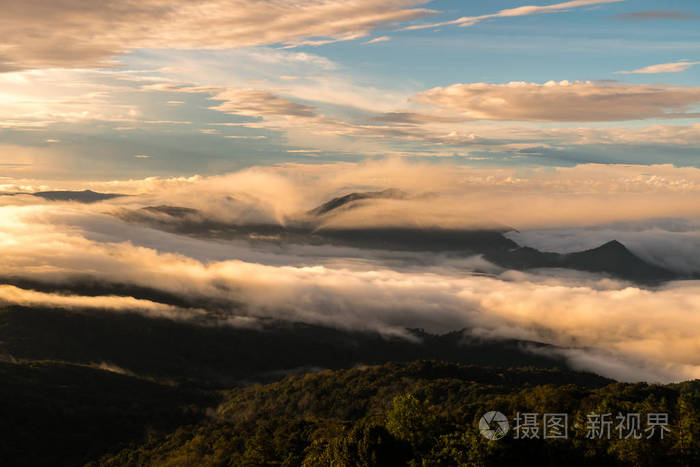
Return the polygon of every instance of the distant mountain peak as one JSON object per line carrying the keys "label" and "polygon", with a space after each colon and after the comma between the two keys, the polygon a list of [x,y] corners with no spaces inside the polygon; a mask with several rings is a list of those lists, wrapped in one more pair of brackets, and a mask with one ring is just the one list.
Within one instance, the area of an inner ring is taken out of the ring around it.
{"label": "distant mountain peak", "polygon": [[622,243],[615,239],[614,239],[595,249],[622,249],[627,250],[627,249]]}
{"label": "distant mountain peak", "polygon": [[152,213],[160,213],[165,214],[172,217],[184,217],[188,215],[195,215],[199,213],[199,211],[195,209],[180,206],[162,205],[156,206],[148,206],[141,208],[142,211],[146,211]]}
{"label": "distant mountain peak", "polygon": [[342,207],[347,206],[356,201],[368,199],[405,199],[409,196],[404,191],[394,188],[390,188],[381,191],[359,192],[354,192],[338,197],[336,197],[307,212],[308,214],[316,216],[322,215]]}
{"label": "distant mountain peak", "polygon": [[52,201],[72,201],[84,203],[92,203],[117,197],[126,196],[122,194],[110,193],[100,193],[88,189],[80,191],[61,190],[51,191],[44,191],[31,193],[32,196],[38,197]]}
{"label": "distant mountain peak", "polygon": [[609,255],[613,254],[618,255],[627,255],[631,256],[636,257],[626,246],[617,240],[614,239],[603,244],[597,247],[584,250],[585,253],[592,254],[602,254]]}
{"label": "distant mountain peak", "polygon": [[616,275],[634,280],[666,280],[674,277],[673,273],[663,268],[646,262],[630,251],[627,247],[617,240],[612,240],[598,247],[580,252],[567,254],[562,257],[569,266],[575,269],[608,272]]}

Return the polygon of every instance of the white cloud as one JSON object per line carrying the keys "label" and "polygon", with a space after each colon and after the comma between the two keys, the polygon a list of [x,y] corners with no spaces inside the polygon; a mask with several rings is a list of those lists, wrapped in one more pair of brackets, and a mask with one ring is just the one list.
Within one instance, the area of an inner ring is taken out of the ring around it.
{"label": "white cloud", "polygon": [[666,63],[647,66],[639,69],[628,71],[618,71],[617,74],[647,74],[670,73],[682,72],[693,66],[700,64],[698,61],[690,62],[692,61],[682,60],[684,61]]}
{"label": "white cloud", "polygon": [[620,2],[625,0],[574,0],[545,6],[527,5],[510,9],[501,10],[496,13],[477,16],[469,16],[463,17],[453,20],[429,24],[423,24],[415,25],[404,28],[406,30],[410,30],[432,28],[449,25],[470,26],[482,21],[495,18],[524,16],[537,14],[558,12],[580,7]]}
{"label": "white cloud", "polygon": [[374,38],[364,43],[367,44],[372,44],[377,43],[390,41],[390,37],[388,36],[381,36]]}

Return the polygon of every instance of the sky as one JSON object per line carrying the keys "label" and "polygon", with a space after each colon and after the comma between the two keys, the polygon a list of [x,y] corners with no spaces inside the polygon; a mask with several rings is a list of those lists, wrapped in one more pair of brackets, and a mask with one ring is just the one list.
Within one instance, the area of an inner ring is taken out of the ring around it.
{"label": "sky", "polygon": [[[554,345],[573,367],[628,381],[675,381],[700,377],[700,4],[693,0],[449,1],[377,0],[123,0],[108,2],[85,0],[5,0],[0,19],[0,303],[84,311],[138,312],[152,317],[240,326],[272,318],[403,336],[407,327],[442,332],[464,329],[480,338],[521,339]],[[322,218],[314,228],[470,229],[499,225],[516,244],[556,253],[583,251],[617,239],[641,260],[674,273],[677,280],[642,285],[604,274],[558,269],[512,271],[475,256],[295,243],[273,238],[189,235],[177,230],[182,212],[203,229],[216,225],[236,233],[252,225],[280,228],[307,224],[309,211],[336,196],[391,188],[402,194],[391,199],[367,199]],[[99,283],[153,288],[202,307],[181,307],[129,296],[83,296],[69,286],[87,278]],[[125,195],[90,204],[45,199],[30,193],[55,189],[88,190]],[[224,309],[206,309],[213,299]]]}
{"label": "sky", "polygon": [[7,2],[0,23],[0,169],[5,179],[79,180],[223,173],[261,164],[350,162],[391,157],[482,167],[558,167],[589,163],[618,164],[668,164],[697,167],[700,142],[700,7],[694,0],[649,1],[645,0],[499,1],[494,2],[397,0],[308,1],[212,0],[180,2],[122,0],[106,6],[83,0],[52,1]]}

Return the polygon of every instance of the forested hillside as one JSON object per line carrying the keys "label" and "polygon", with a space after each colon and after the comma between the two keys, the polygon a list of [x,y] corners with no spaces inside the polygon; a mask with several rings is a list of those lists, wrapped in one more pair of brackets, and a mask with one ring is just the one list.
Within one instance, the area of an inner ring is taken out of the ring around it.
{"label": "forested hillside", "polygon": [[[135,445],[91,465],[140,465],[178,466],[185,465],[383,466],[400,465],[529,465],[529,460],[537,459],[537,465],[697,465],[700,460],[700,381],[673,385],[658,385],[613,383],[597,376],[560,370],[520,369],[499,370],[423,361],[292,376],[275,383],[224,391],[221,405],[203,422],[183,426],[165,435],[153,437],[141,445]],[[481,415],[490,410],[500,410],[512,420],[518,412],[547,413],[568,413],[570,426],[567,439],[516,439],[512,430],[504,439],[487,441],[477,429]],[[641,438],[618,439],[614,423],[609,437],[587,437],[586,415],[590,413],[638,413],[644,422],[649,412],[669,414],[668,430],[662,440],[659,431],[650,438],[643,427]]]}

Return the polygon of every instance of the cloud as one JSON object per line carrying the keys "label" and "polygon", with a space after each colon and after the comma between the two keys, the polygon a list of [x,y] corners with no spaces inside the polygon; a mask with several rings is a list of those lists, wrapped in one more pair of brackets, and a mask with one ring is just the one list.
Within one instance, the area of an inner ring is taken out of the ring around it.
{"label": "cloud", "polygon": [[566,11],[572,8],[611,3],[616,3],[624,0],[575,0],[571,1],[544,6],[527,5],[510,9],[501,10],[496,13],[477,16],[469,16],[463,17],[453,20],[429,24],[422,24],[405,27],[404,30],[412,30],[430,28],[434,28],[449,25],[468,26],[472,26],[482,21],[495,18],[512,17],[523,16],[546,13],[552,13],[562,11]]}
{"label": "cloud", "polygon": [[248,53],[248,57],[259,62],[269,64],[299,64],[305,67],[311,66],[325,70],[334,70],[337,66],[335,63],[325,57],[304,52],[291,52],[282,50],[257,48],[252,50]]}
{"label": "cloud", "polygon": [[269,44],[327,42],[361,37],[380,26],[426,16],[431,11],[414,7],[426,2],[419,0],[392,0],[381,2],[365,0],[315,0],[299,3],[276,0],[206,0],[198,2],[166,2],[162,0],[121,0],[104,4],[81,0],[66,0],[58,3],[39,0],[5,2],[0,20],[0,34],[4,41],[0,54],[0,72],[49,67],[90,67],[111,65],[110,58],[137,48],[218,49]]}
{"label": "cloud", "polygon": [[137,104],[125,102],[115,97],[112,92],[118,86],[95,79],[96,75],[86,70],[35,70],[27,72],[0,73],[0,127],[15,129],[25,129],[42,128],[55,123],[73,123],[94,120],[121,122],[141,120],[142,116]]}
{"label": "cloud", "polygon": [[372,44],[377,43],[390,41],[390,37],[388,36],[381,36],[374,38],[364,43],[367,44]]}
{"label": "cloud", "polygon": [[564,142],[569,142],[575,144],[606,144],[633,145],[637,146],[648,145],[700,146],[700,123],[691,125],[653,125],[641,128],[619,127],[589,127],[545,129],[531,133],[529,138],[538,139],[554,138]]}
{"label": "cloud", "polygon": [[630,22],[637,22],[651,20],[696,20],[700,18],[700,15],[684,10],[646,10],[648,11],[629,12],[616,15],[613,17],[618,20]]}
{"label": "cloud", "polygon": [[629,71],[618,71],[617,74],[646,74],[669,73],[682,72],[695,65],[700,64],[698,61],[692,62],[683,60],[683,61],[652,65],[638,69]]}
{"label": "cloud", "polygon": [[[398,158],[358,163],[309,164],[287,164],[269,167],[256,167],[224,175],[163,178],[151,177],[145,179],[90,183],[86,186],[95,191],[125,193],[139,196],[116,199],[110,204],[128,209],[132,202],[151,205],[173,205],[195,208],[211,219],[224,222],[250,223],[263,222],[283,224],[333,197],[356,191],[372,191],[395,188],[414,195],[405,200],[380,200],[340,214],[331,220],[337,224],[370,226],[393,225],[413,225],[459,227],[495,222],[519,229],[590,226],[612,222],[667,217],[700,217],[700,169],[668,165],[621,165],[587,164],[569,168],[477,168],[456,164],[408,163]],[[81,189],[85,187],[38,180],[13,180],[11,186],[47,186],[51,189]],[[434,198],[422,196],[432,193]],[[521,209],[526,202],[528,210]]]}
{"label": "cloud", "polygon": [[220,100],[225,102],[210,108],[228,113],[253,117],[270,116],[312,118],[317,116],[314,107],[296,102],[273,94],[265,90],[251,89],[237,89],[231,88],[214,95],[211,100]]}
{"label": "cloud", "polygon": [[[654,113],[670,117],[666,110],[675,106],[679,111],[683,96],[697,97],[699,88],[640,85],[605,85],[590,83],[549,82],[544,84],[512,83],[506,85],[474,84],[431,89],[415,96],[412,107],[387,111],[365,107],[364,98],[353,98],[354,92],[339,97],[332,89],[327,96],[314,95],[311,86],[262,88],[223,86],[196,86],[173,83],[147,84],[146,89],[167,92],[204,93],[217,103],[209,109],[260,119],[248,122],[219,124],[280,132],[288,138],[287,145],[305,147],[312,144],[323,151],[344,153],[353,152],[371,155],[405,154],[424,157],[461,155],[474,158],[465,149],[504,153],[522,157],[523,149],[559,147],[561,151],[568,149],[561,145],[591,145],[596,144],[697,146],[700,141],[697,125],[657,125],[639,128],[601,126],[555,127],[539,127],[490,123],[483,119],[560,120],[582,121],[645,118]],[[418,108],[417,104],[432,104],[432,109]],[[335,99],[335,103],[329,106],[325,102]],[[693,116],[680,113],[672,116]],[[482,153],[477,157],[489,157]]]}
{"label": "cloud", "polygon": [[147,300],[121,296],[85,296],[48,293],[28,290],[13,286],[0,284],[0,305],[17,305],[25,307],[41,307],[98,311],[125,312],[142,314],[152,317],[159,317],[176,320],[187,319],[196,319],[205,312],[201,310],[187,310]]}
{"label": "cloud", "polygon": [[[485,338],[515,338],[547,343],[567,348],[568,355],[580,368],[600,371],[607,375],[629,380],[646,379],[677,380],[700,376],[700,348],[696,338],[700,323],[699,287],[696,281],[672,283],[657,289],[642,289],[620,281],[557,272],[528,274],[511,271],[487,277],[445,267],[389,268],[378,259],[349,267],[337,258],[338,263],[272,266],[232,259],[202,262],[184,256],[165,253],[126,242],[101,242],[85,238],[98,214],[57,207],[1,208],[11,231],[23,232],[23,236],[1,237],[0,251],[5,259],[4,273],[62,286],[85,274],[95,281],[152,287],[205,304],[213,300],[220,305],[208,312],[208,319],[221,324],[247,322],[254,318],[270,318],[313,323],[348,329],[379,331],[391,335],[401,335],[406,327],[422,327],[435,333],[468,327],[471,333]],[[182,310],[152,302],[125,297],[89,297],[37,292],[6,286],[0,288],[0,297],[6,303],[84,310],[137,311],[149,315],[176,319],[201,319],[194,310]],[[131,234],[129,226],[122,226],[124,236]]]}
{"label": "cloud", "polygon": [[475,83],[471,84],[456,84],[445,87],[438,87],[422,92],[415,97],[415,102],[451,110],[473,119],[498,120],[580,122],[637,120],[646,118],[691,117],[698,115],[688,111],[700,101],[700,87],[687,87],[663,85],[600,84],[591,82],[549,81],[543,84],[520,82],[501,84]]}
{"label": "cloud", "polygon": [[[198,209],[196,216],[233,223],[285,223],[330,197],[352,191],[396,187],[410,194],[404,199],[364,203],[335,217],[335,221],[353,225],[464,226],[489,216],[520,229],[519,238],[547,249],[586,246],[620,235],[635,252],[674,266],[699,269],[700,169],[667,166],[614,166],[592,165],[553,169],[477,169],[451,164],[413,164],[392,160],[362,163],[304,164],[253,168],[225,175],[94,182],[88,188],[133,194],[96,204],[51,203],[29,196],[0,196],[0,252],[4,276],[23,277],[55,287],[57,293],[0,286],[0,298],[5,303],[113,312],[135,311],[154,316],[234,324],[257,318],[273,318],[400,335],[407,326],[443,332],[468,327],[471,333],[486,338],[519,338],[562,346],[564,355],[579,367],[623,379],[677,380],[700,376],[700,309],[698,281],[673,282],[651,289],[595,275],[553,269],[527,273],[502,270],[479,258],[453,258],[442,255],[304,245],[271,244],[192,238],[127,223],[107,213],[120,209],[140,210],[146,206],[169,205]],[[167,292],[203,308],[193,310],[127,297],[66,295],[65,288],[84,277],[99,283],[135,285]],[[44,183],[14,180],[12,186],[38,186]]]}
{"label": "cloud", "polygon": [[[572,145],[594,144],[691,146],[697,143],[694,126],[657,126],[648,128],[598,127],[536,127],[529,125],[498,124],[456,111],[448,106],[420,107],[422,97],[435,89],[416,94],[397,94],[385,89],[360,88],[337,76],[317,76],[301,75],[295,80],[279,80],[269,75],[263,83],[242,82],[240,86],[235,86],[218,77],[211,80],[217,85],[192,85],[198,76],[183,74],[168,81],[143,84],[142,90],[175,93],[201,93],[216,101],[210,108],[260,119],[256,121],[230,123],[226,125],[280,132],[288,145],[304,147],[313,145],[329,153],[376,155],[406,154],[423,157],[442,156],[484,157],[488,158],[525,157],[522,148],[557,148],[560,154],[577,151]],[[619,113],[626,109],[632,114],[636,111],[623,101],[627,92],[630,101],[639,94],[639,110],[643,112],[644,98],[668,118],[663,106],[671,107],[678,93],[692,93],[697,88],[671,87],[661,85],[636,88],[632,85],[564,82],[570,86],[566,89],[541,90],[536,88],[554,88],[554,83],[523,85],[520,94],[548,99],[542,111],[550,110],[559,98],[562,108],[570,105],[567,91],[579,100],[591,100],[588,111],[602,112],[609,107]],[[456,86],[484,87],[490,95],[509,85],[477,84]],[[591,116],[579,113],[567,119],[589,121]],[[218,71],[205,65],[204,76],[216,76]],[[610,106],[596,104],[595,99],[611,102]],[[480,116],[501,120],[507,117],[487,115]],[[648,115],[630,115],[624,118],[646,118]],[[691,113],[673,115],[692,117]],[[655,102],[653,95],[657,90],[659,95]],[[600,118],[612,119],[608,114]],[[221,60],[231,56],[228,52]]]}

